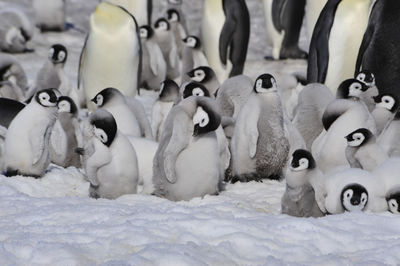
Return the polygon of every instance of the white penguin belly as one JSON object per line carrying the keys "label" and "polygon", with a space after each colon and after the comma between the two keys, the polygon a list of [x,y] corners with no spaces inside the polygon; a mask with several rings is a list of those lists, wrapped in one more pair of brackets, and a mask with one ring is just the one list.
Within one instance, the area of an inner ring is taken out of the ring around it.
{"label": "white penguin belly", "polygon": [[219,52],[219,42],[220,36],[225,20],[225,15],[223,9],[222,0],[206,0],[204,4],[204,10],[202,24],[202,37],[204,45],[204,50],[208,60],[209,64],[214,71],[220,83],[221,83],[227,79],[232,68],[232,65],[228,58],[226,69],[221,62]]}
{"label": "white penguin belly", "polygon": [[278,32],[275,27],[273,23],[272,16],[272,4],[273,0],[265,0],[263,1],[264,7],[264,11],[266,23],[267,40],[272,46],[272,55],[275,60],[279,60],[280,52],[284,36],[284,32]]}
{"label": "white penguin belly", "polygon": [[220,170],[219,167],[218,144],[215,137],[203,137],[196,139],[192,139],[187,148],[180,153],[177,159],[175,167],[177,178],[177,182],[168,189],[173,196],[178,200],[189,200],[195,197],[200,197],[209,194],[216,194],[218,191],[219,174]]}
{"label": "white penguin belly", "polygon": [[363,37],[368,21],[369,7],[370,1],[364,0],[343,0],[338,6],[330,33],[328,47],[329,45],[329,61],[325,83],[335,94],[338,87],[343,80],[353,77],[358,53]]}
{"label": "white penguin belly", "polygon": [[116,104],[111,107],[106,107],[105,109],[111,113],[114,117],[116,121],[118,129],[119,130],[125,135],[136,137],[140,137],[142,136],[140,127],[138,122],[135,116],[126,105],[118,105]]}

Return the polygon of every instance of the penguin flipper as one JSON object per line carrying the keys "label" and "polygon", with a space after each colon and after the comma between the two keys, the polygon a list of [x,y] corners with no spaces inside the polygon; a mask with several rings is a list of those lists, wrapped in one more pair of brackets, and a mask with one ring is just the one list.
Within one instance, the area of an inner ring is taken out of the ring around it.
{"label": "penguin flipper", "polygon": [[249,154],[250,158],[254,158],[255,154],[256,156],[258,138],[259,136],[258,126],[259,112],[259,108],[257,108],[256,113],[252,115],[247,118],[247,124],[246,122],[248,133],[248,138]]}
{"label": "penguin flipper", "polygon": [[80,89],[80,85],[82,76],[82,72],[85,60],[85,55],[87,42],[89,35],[89,33],[86,37],[82,50],[80,55],[79,62],[78,74],[77,81],[77,88]]}
{"label": "penguin flipper", "polygon": [[186,114],[180,113],[174,118],[172,135],[166,148],[163,154],[165,159],[164,164],[164,169],[166,178],[168,182],[174,184],[177,180],[175,169],[175,164],[178,156],[182,150],[186,148],[189,143],[189,138],[191,134],[190,129],[187,125],[191,124]]}
{"label": "penguin flipper", "polygon": [[52,129],[49,125],[45,126],[39,124],[34,128],[32,129],[29,135],[29,142],[31,147],[32,153],[32,164],[34,165],[38,163],[42,156],[44,152],[45,148],[45,139],[51,137],[49,136],[51,133]]}
{"label": "penguin flipper", "polygon": [[272,5],[272,20],[275,28],[280,32],[283,30],[282,19],[283,14],[284,16],[284,9],[288,0],[273,0]]}
{"label": "penguin flipper", "polygon": [[172,42],[172,47],[169,53],[169,61],[172,68],[175,68],[177,66],[178,62],[177,63],[178,58],[178,54],[177,47],[175,41]]}
{"label": "penguin flipper", "polygon": [[[159,61],[162,61],[160,60],[164,58],[161,55],[161,59],[159,53],[155,54],[157,52],[149,52],[150,62],[150,68],[153,74],[153,75],[158,76],[158,66],[160,65]],[[151,42],[146,42],[146,46],[148,51],[159,51],[159,47],[158,46],[158,50],[155,49],[157,49],[155,44]]]}

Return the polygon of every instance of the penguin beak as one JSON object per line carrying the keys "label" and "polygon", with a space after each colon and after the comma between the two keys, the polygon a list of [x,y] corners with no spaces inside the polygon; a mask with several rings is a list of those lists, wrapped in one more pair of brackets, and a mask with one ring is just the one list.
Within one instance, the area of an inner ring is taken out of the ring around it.
{"label": "penguin beak", "polygon": [[353,140],[351,135],[346,136],[344,138],[348,141],[352,141]]}
{"label": "penguin beak", "polygon": [[195,77],[194,76],[194,74],[192,71],[185,73],[191,78]]}
{"label": "penguin beak", "polygon": [[95,97],[91,99],[91,103],[92,102],[96,104],[97,104],[96,99],[96,97]]}
{"label": "penguin beak", "polygon": [[374,96],[372,97],[375,103],[379,103],[379,99],[378,96]]}
{"label": "penguin beak", "polygon": [[195,137],[199,135],[200,128],[199,124],[196,124],[194,127],[193,137]]}

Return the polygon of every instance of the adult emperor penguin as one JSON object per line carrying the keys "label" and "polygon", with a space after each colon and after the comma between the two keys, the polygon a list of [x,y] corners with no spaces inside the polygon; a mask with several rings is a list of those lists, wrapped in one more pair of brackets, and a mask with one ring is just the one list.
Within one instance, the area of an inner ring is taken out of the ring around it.
{"label": "adult emperor penguin", "polygon": [[244,0],[234,0],[230,1],[220,0],[205,0],[204,4],[201,34],[202,34],[202,41],[204,45],[204,51],[210,65],[213,69],[221,83],[229,77],[242,74],[246,57],[250,33],[250,20],[248,8]]}
{"label": "adult emperor penguin", "polygon": [[276,60],[281,59],[295,58],[306,59],[307,57],[307,53],[301,50],[298,45],[305,9],[305,4],[306,0],[263,0],[265,17],[266,21],[267,39],[272,47],[272,58]]}
{"label": "adult emperor penguin", "polygon": [[200,66],[194,69],[193,69],[187,73],[188,77],[193,81],[198,82],[202,84],[209,90],[211,94],[215,95],[220,86],[220,84],[217,78],[215,73],[210,67],[206,66]]}
{"label": "adult emperor penguin", "polygon": [[190,79],[187,75],[188,72],[196,68],[204,66],[208,66],[208,62],[202,50],[201,45],[200,39],[195,36],[191,35],[183,39],[184,46],[182,52],[181,75],[181,83],[187,82]]}
{"label": "adult emperor penguin", "polygon": [[172,80],[166,80],[161,83],[160,92],[158,97],[153,106],[152,111],[152,119],[151,123],[152,133],[155,140],[158,141],[160,140],[164,126],[165,120],[173,105],[179,101],[179,86]]}
{"label": "adult emperor penguin", "polygon": [[381,147],[376,143],[376,138],[371,131],[365,128],[361,128],[354,131],[345,137],[347,141],[348,146],[345,151],[346,157],[349,163],[352,168],[359,168],[371,171],[388,159],[387,155]]}
{"label": "adult emperor penguin", "polygon": [[50,89],[47,89],[37,92],[31,102],[18,113],[9,126],[5,140],[4,151],[4,168],[6,176],[25,175],[25,176],[42,177],[50,162],[49,152],[50,138],[51,132],[57,117],[57,97],[54,91]]}
{"label": "adult emperor penguin", "polygon": [[220,117],[213,100],[205,97],[189,97],[173,107],[167,119],[161,139],[160,144],[153,161],[153,182],[155,186],[155,190],[154,194],[174,201],[185,200],[189,200],[195,197],[202,197],[208,194],[215,195],[219,193],[220,177],[220,166],[217,137],[215,131],[220,124]]}
{"label": "adult emperor penguin", "polygon": [[315,27],[310,45],[308,61],[307,77],[308,83],[317,82],[325,84],[335,93],[340,83],[344,80],[353,77],[358,52],[368,20],[370,0],[329,0],[321,12]]}
{"label": "adult emperor penguin", "polygon": [[149,25],[145,25],[140,27],[140,36],[142,44],[143,60],[142,72],[141,83],[141,87],[151,90],[159,90],[160,83],[165,80],[167,72],[167,64],[164,58],[161,50],[155,38],[153,29]]}
{"label": "adult emperor penguin", "polygon": [[374,73],[376,80],[376,84],[380,93],[390,93],[400,98],[400,93],[398,87],[400,81],[399,72],[396,62],[400,61],[400,53],[396,47],[400,44],[400,30],[398,26],[400,22],[399,16],[397,15],[400,11],[400,2],[393,0],[375,1],[369,18],[369,22],[362,41],[359,51],[356,65],[355,72],[366,69]]}
{"label": "adult emperor penguin", "polygon": [[153,139],[150,124],[147,118],[143,107],[140,102],[134,99],[130,99],[121,93],[118,89],[112,88],[105,88],[95,96],[92,101],[96,104],[98,108],[104,109],[110,112],[113,116],[117,124],[120,131],[124,134],[129,136],[138,137],[145,137],[151,139]]}
{"label": "adult emperor penguin", "polygon": [[[299,149],[292,154],[290,165],[287,170],[285,175],[286,183],[286,190],[281,201],[281,210],[283,214],[300,217],[319,217],[324,216],[324,212],[320,208],[317,202],[315,191],[311,183],[313,179],[322,179],[322,174],[316,167],[315,161],[312,156],[311,153],[305,150]],[[322,197],[322,208],[324,211],[324,202]]]}
{"label": "adult emperor penguin", "polygon": [[84,156],[84,169],[90,183],[89,193],[90,197],[99,198],[115,199],[124,194],[133,194],[137,192],[138,174],[138,164],[135,150],[125,135],[118,130],[116,122],[111,113],[102,109],[97,109],[90,115],[88,123],[85,130],[90,131],[85,134],[93,136],[85,143],[85,147],[78,151]]}
{"label": "adult emperor penguin", "polygon": [[237,118],[231,143],[233,178],[232,182],[241,181],[261,180],[265,178],[274,179],[282,179],[282,170],[285,165],[288,158],[289,148],[289,142],[285,135],[284,128],[283,108],[274,77],[269,74],[263,74],[256,79],[253,90],[248,99],[242,107]]}
{"label": "adult emperor penguin", "polygon": [[137,24],[135,18],[123,8],[104,2],[98,5],[90,17],[90,30],[81,54],[80,61],[78,81],[78,88],[83,87],[86,95],[87,104],[90,109],[94,109],[94,105],[89,105],[91,99],[101,90],[108,87],[117,87],[125,96],[137,96],[140,82],[142,53]]}
{"label": "adult emperor penguin", "polygon": [[134,16],[139,26],[147,25],[151,25],[152,7],[152,0],[105,0],[105,1],[122,7],[128,11],[128,12]]}
{"label": "adult emperor penguin", "polygon": [[35,13],[36,24],[41,31],[62,31],[66,29],[66,0],[33,0],[32,2]]}

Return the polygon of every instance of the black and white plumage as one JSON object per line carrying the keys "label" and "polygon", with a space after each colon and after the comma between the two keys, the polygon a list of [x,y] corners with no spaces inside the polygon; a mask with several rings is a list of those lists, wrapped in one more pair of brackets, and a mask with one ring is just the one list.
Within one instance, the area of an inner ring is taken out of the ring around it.
{"label": "black and white plumage", "polygon": [[394,214],[400,214],[400,187],[397,188],[389,192],[386,198],[387,199],[388,207],[389,211]]}
{"label": "black and white plumage", "polygon": [[190,96],[202,96],[214,98],[214,96],[210,94],[210,93],[207,88],[200,83],[191,81],[192,82],[187,82],[183,84],[182,85],[180,89],[180,94],[182,99],[188,98]]}
{"label": "black and white plumage", "polygon": [[[190,76],[190,74],[188,78],[188,74],[194,69],[200,67],[208,67],[208,62],[202,50],[201,40],[195,36],[191,35],[183,39],[184,46],[182,51],[181,74],[181,83],[188,81]],[[200,82],[202,81],[197,81]]]}
{"label": "black and white plumage", "polygon": [[358,184],[350,184],[346,186],[342,189],[341,196],[341,203],[344,210],[349,212],[358,211],[363,211],[365,208],[368,202],[368,191],[362,185]]}
{"label": "black and white plumage", "polygon": [[382,148],[388,155],[390,157],[400,157],[400,112],[398,109],[393,119],[390,121],[388,123],[378,138],[378,143]]}
{"label": "black and white plumage", "polygon": [[374,103],[373,97],[378,96],[379,92],[375,82],[375,78],[374,74],[367,70],[361,70],[355,77],[355,78],[363,83],[367,86],[367,90],[362,93],[360,93],[360,97],[364,102],[366,104],[369,111],[370,111],[371,113],[375,106],[375,101]]}
{"label": "black and white plumage", "polygon": [[373,98],[375,102],[375,107],[374,109],[371,113],[374,118],[376,124],[377,130],[377,135],[379,136],[385,128],[392,120],[396,114],[399,109],[399,103],[398,99],[395,95],[386,93],[385,93],[377,95]]}
{"label": "black and white plumage", "polygon": [[220,166],[217,137],[215,131],[220,124],[220,116],[212,99],[204,97],[189,97],[173,107],[165,123],[165,127],[161,138],[159,147],[153,161],[153,181],[155,188],[154,194],[174,201],[185,200],[189,200],[195,197],[201,197],[207,194],[213,195],[218,194],[221,180],[220,177]]}
{"label": "black and white plumage", "polygon": [[263,74],[256,79],[252,92],[242,107],[236,121],[233,135],[231,141],[232,164],[233,174],[233,182],[240,180],[241,181],[260,180],[265,178],[274,179],[281,179],[282,175],[282,170],[288,158],[289,148],[289,142],[285,135],[283,111],[281,100],[277,90],[277,86],[274,77],[269,74]]}
{"label": "black and white plumage", "polygon": [[95,198],[103,198],[114,199],[125,194],[133,194],[137,192],[138,174],[138,164],[135,150],[125,135],[118,130],[116,122],[111,113],[102,109],[98,109],[93,112],[86,123],[85,134],[88,138],[83,149],[78,150],[83,157],[83,167],[90,183],[89,196]]}
{"label": "black and white plumage", "polygon": [[193,81],[198,82],[202,84],[209,90],[211,94],[215,95],[220,86],[220,84],[217,78],[215,73],[210,67],[206,66],[200,66],[198,67],[193,69],[187,73],[186,73],[189,78]]}
{"label": "black and white plumage", "polygon": [[3,128],[8,128],[13,119],[17,116],[17,115],[25,106],[25,104],[15,100],[7,98],[0,98],[0,126],[5,127]]}
{"label": "black and white plumage", "polygon": [[22,175],[37,177],[43,176],[50,162],[49,150],[50,142],[50,135],[57,118],[57,97],[53,90],[47,89],[37,92],[29,104],[22,109],[12,121],[9,126],[5,140],[4,151],[4,171],[7,176]]}
{"label": "black and white plumage", "polygon": [[[336,97],[344,99],[345,98],[352,98],[361,100],[366,106],[370,112],[374,109],[375,103],[373,97],[378,96],[378,91],[376,87],[367,85],[365,82],[355,78],[353,79],[348,79],[343,81],[338,88],[336,93]],[[361,72],[360,75],[364,75]]]}
{"label": "black and white plumage", "polygon": [[62,31],[66,29],[66,0],[33,0],[32,2],[35,13],[35,18],[36,24],[41,31]]}

